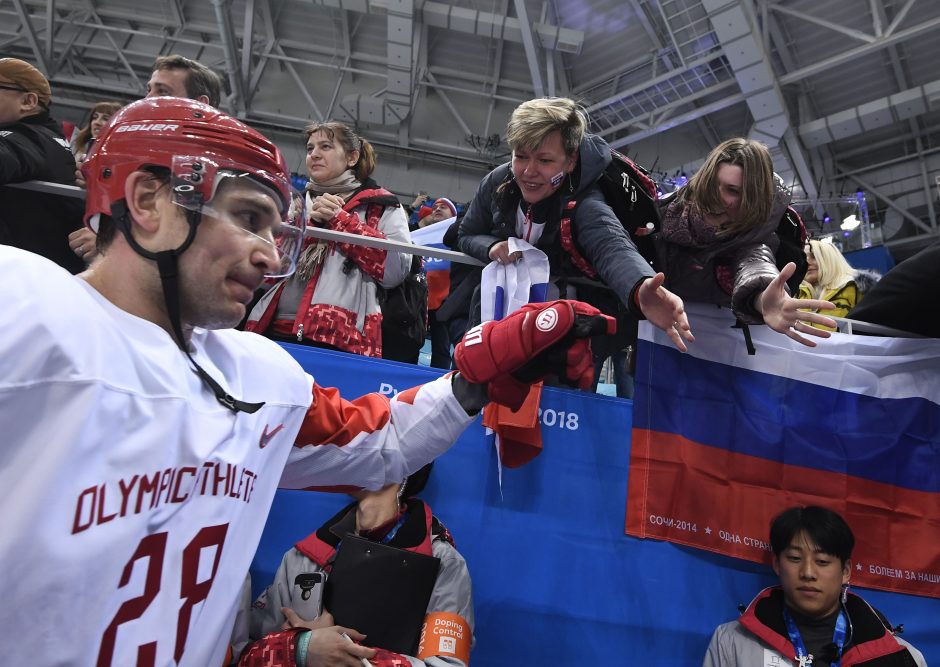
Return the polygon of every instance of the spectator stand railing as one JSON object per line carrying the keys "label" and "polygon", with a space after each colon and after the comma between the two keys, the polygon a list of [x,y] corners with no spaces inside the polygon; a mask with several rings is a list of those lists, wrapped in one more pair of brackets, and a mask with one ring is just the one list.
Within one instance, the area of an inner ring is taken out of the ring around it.
{"label": "spectator stand railing", "polygon": [[[478,266],[484,266],[483,262],[463,253],[444,249],[364,236],[315,227],[309,227],[306,233],[314,238],[411,253],[419,252],[422,256],[448,260],[454,262]],[[838,317],[832,317],[838,324],[838,329],[841,333],[875,335],[902,338],[920,338],[921,336],[881,325]],[[63,196],[78,198],[85,198],[85,190],[79,187],[43,181],[31,181],[17,184],[8,184],[7,187],[14,187]],[[595,285],[602,284],[595,281],[584,279],[569,282],[582,282]]]}

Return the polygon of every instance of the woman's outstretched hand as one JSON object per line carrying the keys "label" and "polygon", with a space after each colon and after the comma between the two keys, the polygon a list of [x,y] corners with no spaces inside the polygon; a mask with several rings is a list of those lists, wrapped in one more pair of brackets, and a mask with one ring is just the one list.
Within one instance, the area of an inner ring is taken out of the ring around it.
{"label": "woman's outstretched hand", "polygon": [[812,322],[833,328],[837,328],[837,323],[829,317],[813,312],[809,312],[800,309],[834,309],[835,305],[825,300],[792,298],[786,293],[785,286],[786,282],[794,273],[796,266],[792,261],[786,265],[779,274],[764,290],[758,297],[756,307],[762,314],[765,324],[775,331],[781,333],[806,346],[815,347],[816,343],[800,334],[824,338],[830,337],[830,332],[823,329],[818,329],[807,323]]}
{"label": "woman's outstretched hand", "polygon": [[637,303],[641,311],[648,321],[668,334],[673,343],[681,351],[685,353],[688,349],[684,341],[695,342],[683,304],[682,299],[662,286],[665,278],[663,272],[656,275],[645,280],[637,290]]}

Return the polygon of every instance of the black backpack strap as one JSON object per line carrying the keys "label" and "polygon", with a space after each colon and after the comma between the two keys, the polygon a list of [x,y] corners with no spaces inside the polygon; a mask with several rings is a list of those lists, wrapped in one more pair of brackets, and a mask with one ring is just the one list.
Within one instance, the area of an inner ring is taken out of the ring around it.
{"label": "black backpack strap", "polygon": [[756,354],[756,349],[753,343],[748,324],[737,318],[734,328],[741,328],[744,336],[747,353],[752,356]]}

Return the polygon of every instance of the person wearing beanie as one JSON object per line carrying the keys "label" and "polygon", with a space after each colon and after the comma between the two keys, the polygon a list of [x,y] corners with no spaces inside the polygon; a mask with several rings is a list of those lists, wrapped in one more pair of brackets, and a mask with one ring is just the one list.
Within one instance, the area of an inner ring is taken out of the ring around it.
{"label": "person wearing beanie", "polygon": [[[431,354],[430,365],[436,368],[449,369],[451,365],[451,347],[457,343],[451,339],[446,322],[437,319],[437,311],[448,296],[451,286],[450,276],[453,266],[449,261],[426,257],[425,264],[429,294],[428,301],[428,329],[431,340]],[[440,224],[435,230],[428,229],[428,233],[433,233],[434,243],[429,240],[415,242],[420,244],[441,246],[445,232],[457,219],[458,209],[451,199],[440,197],[429,206],[424,206],[420,209],[418,227],[424,229]]]}
{"label": "person wearing beanie", "polygon": [[418,227],[422,228],[430,225],[456,216],[458,211],[456,206],[449,198],[441,197],[434,201],[432,207],[423,206],[419,211],[419,220]]}
{"label": "person wearing beanie", "polygon": [[14,58],[0,58],[0,244],[17,247],[46,257],[73,273],[81,272],[86,264],[69,248],[68,235],[82,226],[83,203],[81,199],[6,186],[27,181],[45,181],[70,185],[75,185],[75,162],[60,125],[48,114],[53,94],[45,76],[28,62]]}

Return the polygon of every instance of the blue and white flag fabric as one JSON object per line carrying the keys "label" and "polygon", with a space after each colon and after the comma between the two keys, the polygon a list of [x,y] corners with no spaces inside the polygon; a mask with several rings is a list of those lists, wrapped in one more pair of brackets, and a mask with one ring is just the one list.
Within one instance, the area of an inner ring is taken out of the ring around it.
{"label": "blue and white flag fabric", "polygon": [[521,252],[521,259],[504,265],[492,260],[483,270],[481,280],[481,321],[499,320],[526,304],[544,302],[547,297],[549,277],[549,263],[547,255],[522,239],[509,237],[509,253]]}
{"label": "blue and white flag fabric", "polygon": [[[411,239],[414,244],[436,248],[450,250],[444,243],[443,239],[445,234],[457,217],[454,216],[445,220],[411,231]],[[428,257],[424,257],[424,271],[449,271],[451,264],[450,260]]]}

